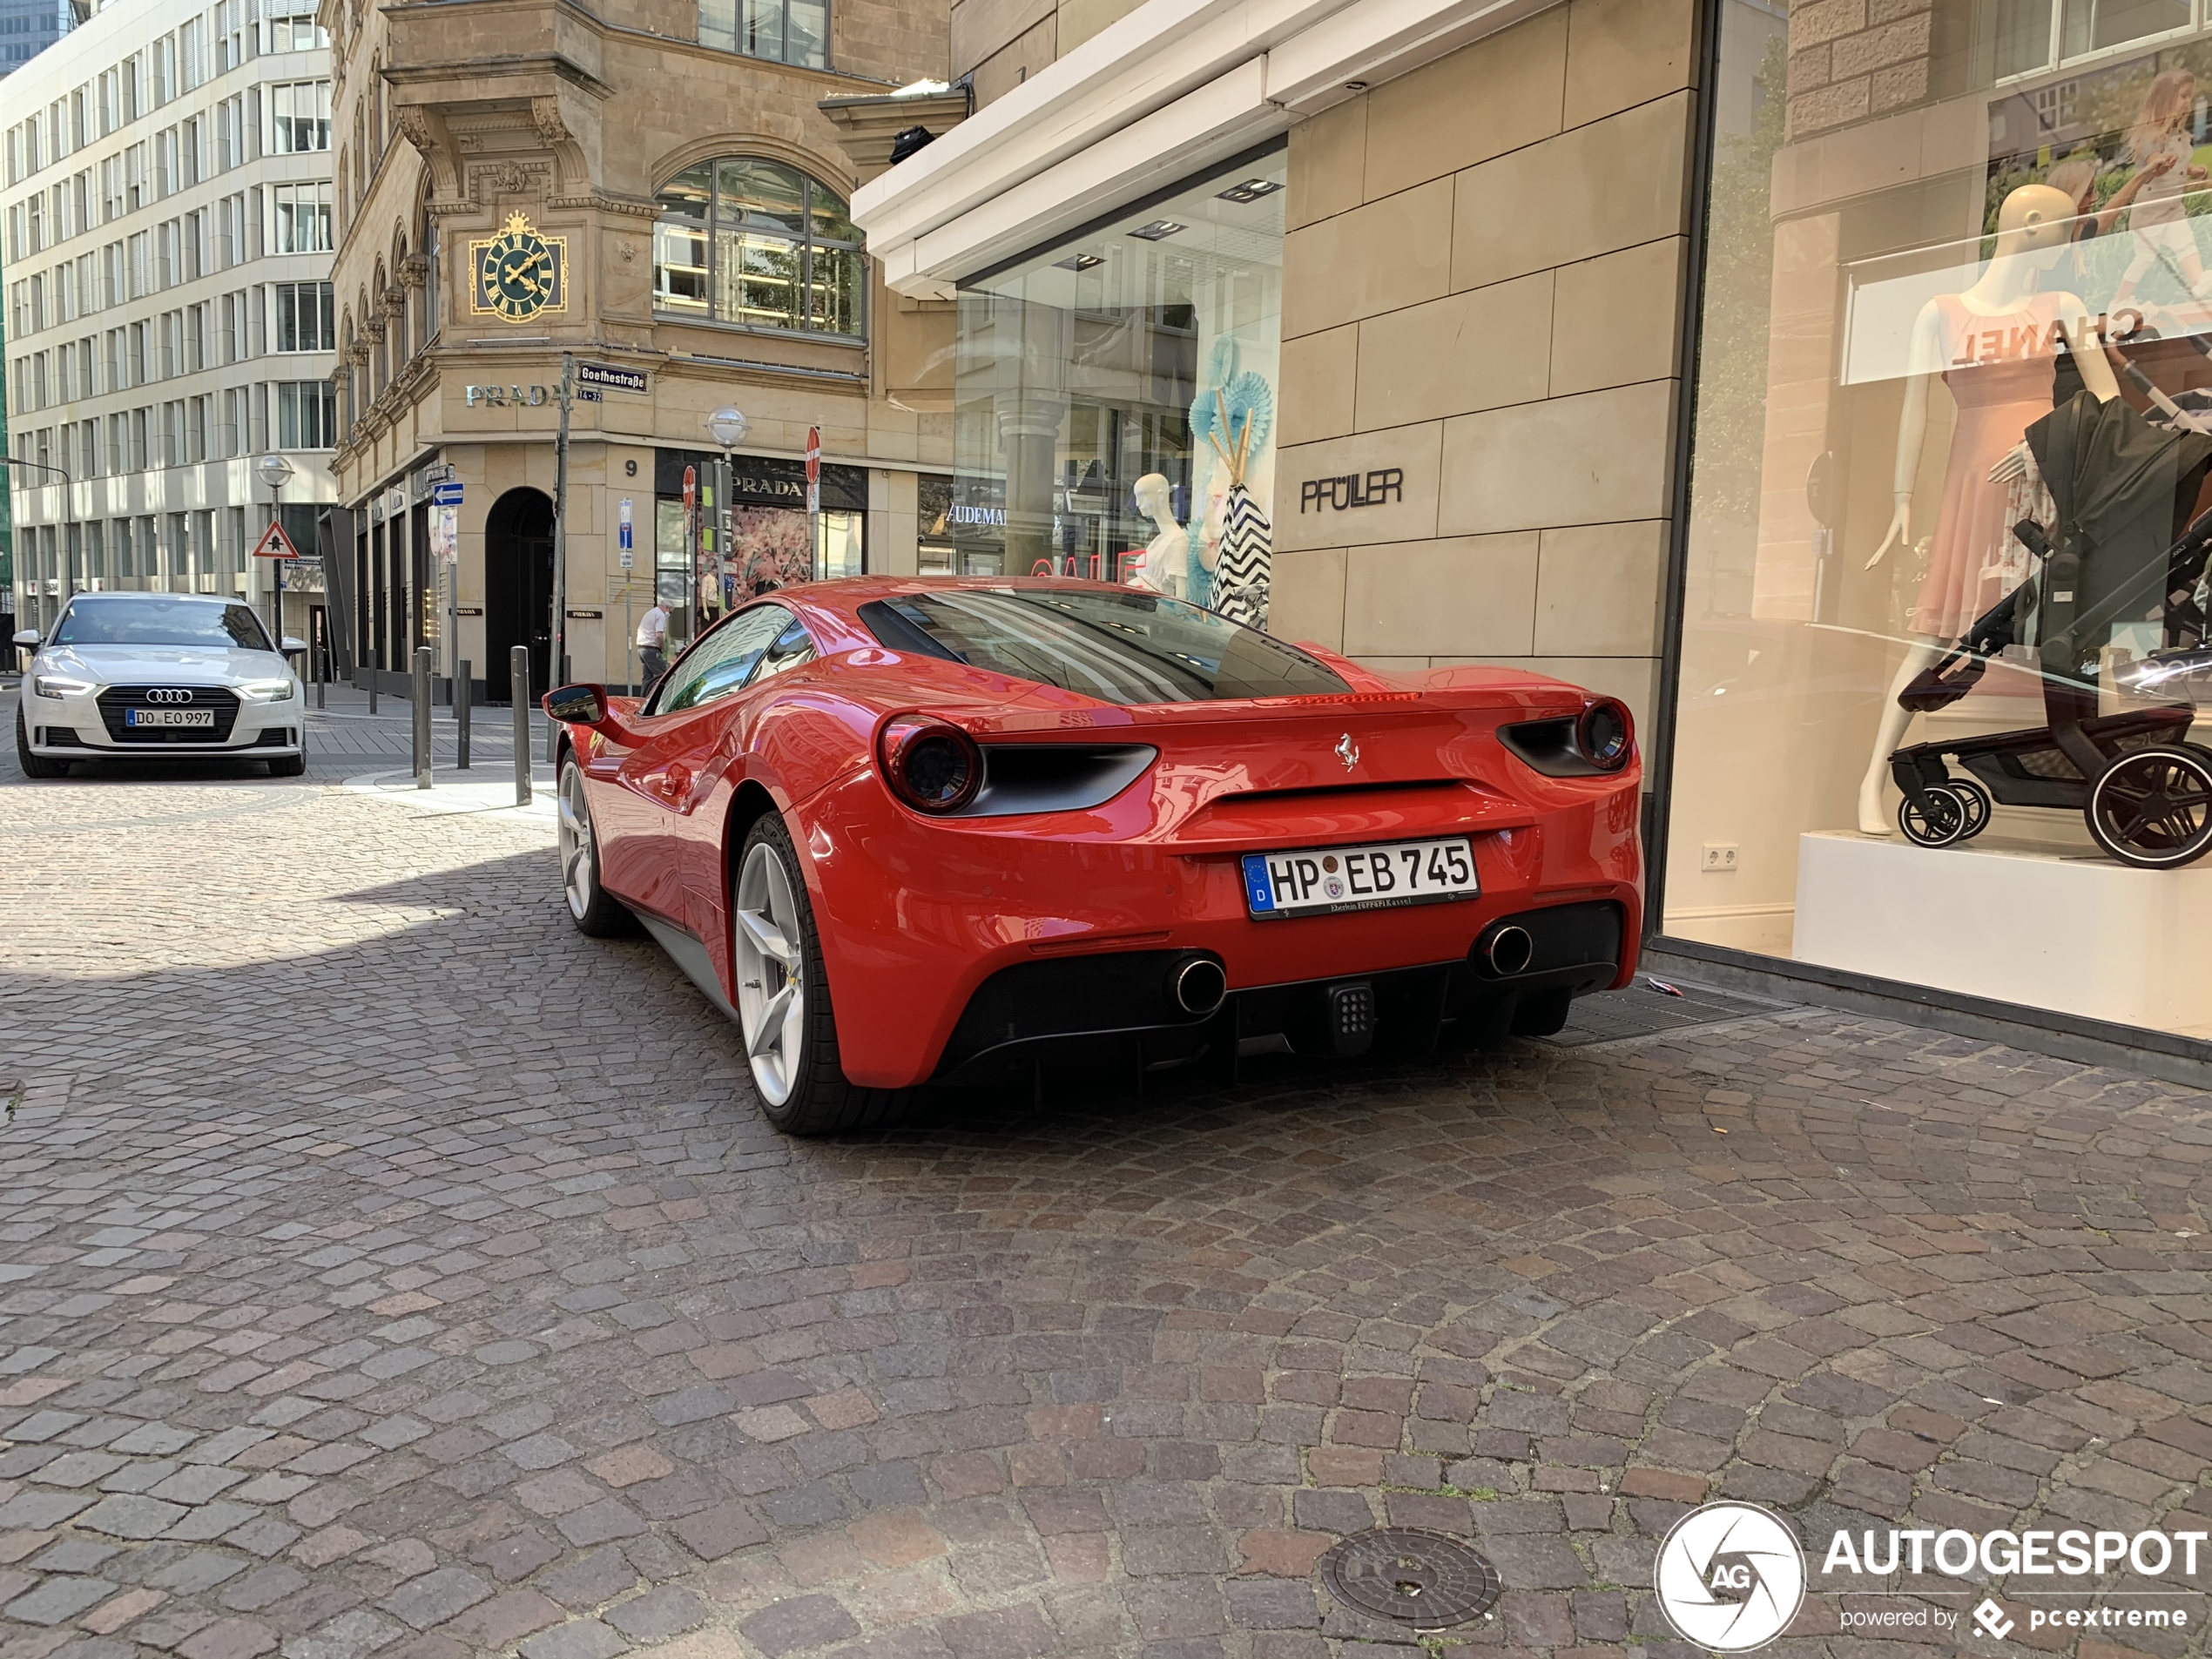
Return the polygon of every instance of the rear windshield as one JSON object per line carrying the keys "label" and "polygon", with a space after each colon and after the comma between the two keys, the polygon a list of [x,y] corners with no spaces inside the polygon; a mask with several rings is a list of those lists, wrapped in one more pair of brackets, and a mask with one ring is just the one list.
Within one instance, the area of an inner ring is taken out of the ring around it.
{"label": "rear windshield", "polygon": [[1348,692],[1351,688],[1332,670],[1293,647],[1186,602],[1149,592],[1087,589],[963,589],[935,590],[867,603],[858,613],[880,644],[893,649],[931,655],[1116,704],[1143,705]]}
{"label": "rear windshield", "polygon": [[199,647],[266,651],[272,649],[256,614],[246,604],[181,601],[150,596],[143,598],[117,598],[73,605],[58,624],[52,643],[58,644],[118,644]]}

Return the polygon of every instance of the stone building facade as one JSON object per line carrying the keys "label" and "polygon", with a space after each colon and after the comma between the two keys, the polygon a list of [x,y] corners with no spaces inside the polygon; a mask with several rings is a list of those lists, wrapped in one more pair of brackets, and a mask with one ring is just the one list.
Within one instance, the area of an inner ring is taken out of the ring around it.
{"label": "stone building facade", "polygon": [[[656,0],[615,20],[546,0],[479,0],[384,7],[328,0],[336,85],[341,522],[333,535],[354,547],[352,639],[363,671],[398,672],[415,646],[432,645],[441,676],[467,660],[482,694],[506,698],[508,651],[527,644],[540,685],[546,675],[559,391],[563,355],[645,388],[572,401],[566,495],[566,651],[573,673],[619,684],[634,678],[625,623],[662,598],[680,641],[714,614],[717,554],[728,603],[744,571],[806,560],[800,460],[813,429],[824,463],[820,548],[829,570],[914,568],[920,482],[948,460],[945,419],[895,394],[927,379],[928,334],[949,324],[878,293],[843,216],[858,174],[822,102],[885,94],[945,72],[942,15],[882,0],[840,0],[825,36],[820,7],[790,0],[771,38],[728,4]],[[731,406],[747,418],[718,549],[707,415]],[[433,493],[440,482],[462,486],[449,543]],[[685,469],[695,476],[692,510],[682,503]]]}

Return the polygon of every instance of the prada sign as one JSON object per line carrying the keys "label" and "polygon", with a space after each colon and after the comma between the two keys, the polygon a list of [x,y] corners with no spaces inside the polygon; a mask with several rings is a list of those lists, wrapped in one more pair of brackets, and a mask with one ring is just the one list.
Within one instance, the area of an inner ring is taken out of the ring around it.
{"label": "prada sign", "polygon": [[545,385],[507,386],[469,384],[465,388],[465,401],[468,408],[543,407],[555,401],[555,389]]}
{"label": "prada sign", "polygon": [[1303,481],[1300,486],[1300,513],[1340,511],[1403,501],[1404,472],[1400,468],[1386,468],[1357,474]]}

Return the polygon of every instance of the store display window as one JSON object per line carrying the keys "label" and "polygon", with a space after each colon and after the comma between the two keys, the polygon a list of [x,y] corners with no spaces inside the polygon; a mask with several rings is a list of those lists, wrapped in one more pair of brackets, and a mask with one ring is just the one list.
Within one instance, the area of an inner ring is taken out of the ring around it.
{"label": "store display window", "polygon": [[1773,8],[1724,0],[1696,377],[1662,920],[1668,936],[2129,1025],[2212,1036],[2212,1008],[2182,945],[2211,899],[2212,735],[2198,716],[2212,686],[2212,37],[2191,6],[2040,4]]}
{"label": "store display window", "polygon": [[1273,509],[1275,413],[1279,377],[1285,152],[1252,155],[962,287],[959,298],[954,483],[942,513],[923,527],[927,555],[965,574],[1075,574],[1184,597],[1244,621],[1264,625]]}
{"label": "store display window", "polygon": [[[810,548],[804,463],[779,458],[738,455],[732,461],[727,544],[716,545],[715,472],[720,457],[713,453],[662,449],[655,457],[655,563],[657,595],[671,613],[671,632],[687,640],[726,609],[759,594],[816,580],[865,574],[867,470],[826,463],[821,469],[820,510],[816,519],[816,545]],[[691,505],[686,506],[685,475],[691,472]]]}

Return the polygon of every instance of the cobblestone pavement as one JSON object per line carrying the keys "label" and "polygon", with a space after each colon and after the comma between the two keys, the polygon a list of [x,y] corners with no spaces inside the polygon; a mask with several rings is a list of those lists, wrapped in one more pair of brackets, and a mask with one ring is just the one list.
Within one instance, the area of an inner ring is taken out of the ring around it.
{"label": "cobblestone pavement", "polygon": [[[1649,1594],[1654,1541],[1690,1503],[1720,1494],[1762,1501],[1824,1539],[1831,1527],[2212,1526],[2206,1096],[1892,1025],[1813,1011],[1569,1049],[1529,1043],[1412,1070],[1286,1070],[1232,1091],[1116,1100],[941,1104],[899,1134],[824,1144],[779,1139],[750,1099],[734,1038],[650,944],[582,941],[564,926],[544,831],[509,819],[437,819],[344,791],[188,779],[0,787],[0,1657],[464,1656],[958,1659],[1035,1655],[1305,1659],[1356,1653],[1679,1654]],[[1387,1521],[1474,1540],[1507,1587],[1492,1617],[1431,1637],[1346,1612],[1318,1588],[1316,1559],[1339,1536]],[[2031,1645],[2105,1659],[2200,1644],[2190,1634],[2034,1633]],[[1896,1653],[1838,1633],[1837,1598],[1815,1596],[1781,1653]]]}

